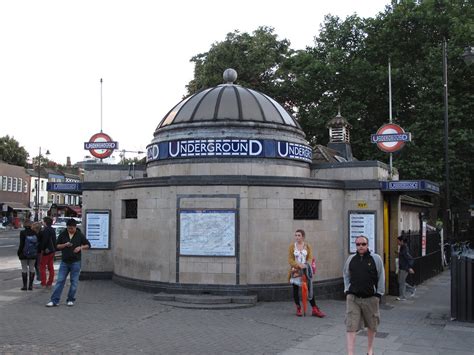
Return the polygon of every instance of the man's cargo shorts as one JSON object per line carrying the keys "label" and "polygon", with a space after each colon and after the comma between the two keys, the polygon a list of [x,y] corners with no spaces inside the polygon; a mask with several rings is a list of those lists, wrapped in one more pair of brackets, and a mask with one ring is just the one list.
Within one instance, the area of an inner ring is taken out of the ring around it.
{"label": "man's cargo shorts", "polygon": [[349,293],[346,297],[346,328],[347,332],[355,332],[363,328],[364,326],[375,332],[377,331],[377,327],[380,321],[379,304],[380,301],[378,297],[373,296],[368,298],[361,298]]}

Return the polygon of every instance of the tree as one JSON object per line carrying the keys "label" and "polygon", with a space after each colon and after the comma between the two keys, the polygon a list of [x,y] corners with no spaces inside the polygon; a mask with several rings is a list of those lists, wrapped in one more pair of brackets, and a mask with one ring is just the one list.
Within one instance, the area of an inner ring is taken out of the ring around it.
{"label": "tree", "polygon": [[19,145],[19,142],[12,137],[6,136],[0,138],[0,160],[13,165],[23,166],[26,167],[27,165],[27,160],[29,155],[25,148]]}
{"label": "tree", "polygon": [[[450,178],[454,210],[466,210],[472,198],[472,178],[474,174],[474,114],[474,83],[472,79],[474,66],[467,67],[460,57],[465,46],[474,44],[472,21],[474,17],[474,2],[465,0],[406,0],[394,2],[373,18],[362,19],[355,14],[342,20],[336,16],[326,16],[319,35],[315,36],[315,45],[299,51],[290,50],[288,41],[279,42],[272,29],[261,28],[252,35],[235,33],[228,34],[224,42],[214,44],[209,52],[195,56],[195,77],[188,87],[190,93],[200,89],[218,84],[223,70],[232,65],[239,73],[239,81],[242,85],[257,89],[273,97],[288,109],[295,112],[310,142],[328,143],[327,122],[338,113],[338,107],[352,125],[351,138],[352,149],[357,159],[388,161],[388,155],[380,151],[370,141],[370,135],[389,120],[388,63],[390,58],[392,70],[393,121],[412,134],[414,139],[401,151],[394,154],[394,164],[403,179],[427,179],[439,182],[444,190],[444,177],[442,45],[443,37],[448,40],[449,134]],[[248,50],[261,45],[271,52]],[[260,43],[263,38],[274,45],[267,47]]]}
{"label": "tree", "polygon": [[194,77],[187,86],[188,94],[192,94],[205,88],[215,86],[223,82],[222,75],[225,69],[232,68],[238,72],[238,84],[272,95],[274,88],[275,73],[283,61],[290,56],[292,52],[289,48],[290,42],[286,40],[278,40],[273,28],[267,27],[260,27],[251,34],[237,31],[228,33],[224,41],[212,44],[209,51],[195,56],[190,60],[195,64]]}

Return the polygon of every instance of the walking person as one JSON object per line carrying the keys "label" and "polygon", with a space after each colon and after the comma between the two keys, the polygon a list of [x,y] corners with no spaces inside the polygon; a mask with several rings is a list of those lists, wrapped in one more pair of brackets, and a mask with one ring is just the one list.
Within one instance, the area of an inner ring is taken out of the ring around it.
{"label": "walking person", "polygon": [[[41,257],[40,267],[41,279],[41,283],[42,287],[50,288],[54,280],[54,259],[56,248],[56,236],[54,228],[52,228],[52,219],[49,217],[44,217],[43,220],[45,226],[40,233],[41,235],[40,249]],[[46,269],[49,271],[47,276]]]}
{"label": "walking person", "polygon": [[294,237],[296,241],[289,246],[288,255],[288,262],[290,265],[290,269],[288,278],[293,287],[293,291],[294,301],[296,305],[296,316],[303,316],[302,307],[300,300],[300,295],[302,295],[301,288],[304,287],[303,282],[303,273],[309,276],[307,281],[308,297],[312,310],[312,316],[325,317],[325,313],[320,310],[317,306],[314,299],[314,294],[312,291],[312,280],[311,265],[309,264],[313,258],[312,248],[305,240],[305,232],[301,228],[295,231]]}
{"label": "walking person", "polygon": [[77,227],[77,222],[73,219],[69,219],[66,224],[67,229],[60,234],[57,240],[57,249],[62,251],[62,259],[59,270],[57,281],[52,294],[50,300],[46,305],[48,307],[58,306],[60,301],[61,296],[68,274],[70,274],[70,280],[71,284],[69,290],[66,302],[67,306],[73,306],[76,299],[75,296],[78,286],[79,278],[81,267],[81,254],[82,250],[90,249],[90,243]]}
{"label": "walking person", "polygon": [[38,242],[37,232],[32,228],[33,224],[30,220],[25,220],[24,225],[24,229],[20,233],[20,240],[18,249],[17,254],[19,259],[21,263],[22,271],[22,277],[23,287],[20,289],[24,291],[29,290],[33,290],[33,283],[35,275],[35,269],[34,267],[37,256]]}
{"label": "walking person", "polygon": [[413,274],[415,273],[413,268],[414,264],[414,258],[410,255],[407,244],[407,239],[402,236],[398,236],[399,252],[398,258],[399,268],[398,273],[399,293],[399,297],[396,298],[397,301],[406,301],[406,291],[410,292],[410,297],[414,297],[416,290],[414,286],[409,285],[406,281],[408,274]]}
{"label": "walking person", "polygon": [[369,252],[368,242],[368,237],[361,235],[355,239],[357,252],[349,256],[345,263],[343,271],[344,285],[344,291],[346,295],[346,331],[347,351],[348,355],[353,355],[355,342],[356,332],[361,329],[362,322],[368,328],[367,332],[368,336],[368,349],[367,354],[373,355],[373,343],[379,322],[380,322],[379,307],[380,300],[385,291],[385,275],[382,259],[378,254]]}

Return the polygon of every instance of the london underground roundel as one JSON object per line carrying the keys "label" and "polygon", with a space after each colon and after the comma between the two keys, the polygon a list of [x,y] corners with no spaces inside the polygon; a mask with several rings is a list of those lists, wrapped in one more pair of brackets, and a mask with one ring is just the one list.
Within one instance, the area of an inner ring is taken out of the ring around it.
{"label": "london underground roundel", "polygon": [[97,157],[95,158],[103,159],[108,157],[112,154],[114,149],[118,149],[118,142],[112,140],[110,136],[102,132],[94,134],[89,141],[84,143],[84,149],[89,150],[92,156]]}
{"label": "london underground roundel", "polygon": [[391,153],[399,150],[403,148],[406,142],[411,141],[411,134],[405,131],[399,126],[395,124],[390,123],[384,125],[379,128],[376,134],[371,134],[371,142],[377,144],[378,148],[383,151]]}

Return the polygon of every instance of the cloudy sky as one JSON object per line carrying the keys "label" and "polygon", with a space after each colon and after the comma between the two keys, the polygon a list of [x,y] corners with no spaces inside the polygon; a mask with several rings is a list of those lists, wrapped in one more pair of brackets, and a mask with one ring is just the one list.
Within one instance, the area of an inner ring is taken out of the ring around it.
{"label": "cloudy sky", "polygon": [[[186,1],[105,0],[55,1],[2,0],[0,6],[0,136],[13,136],[30,153],[30,158],[37,155],[40,147],[51,152],[49,158],[59,163],[65,163],[68,155],[75,163],[90,153],[82,148],[92,135],[100,131],[101,121],[101,95],[100,78],[103,78],[102,96],[103,104],[103,131],[119,142],[120,148],[132,151],[143,151],[153,138],[153,132],[160,120],[186,93],[185,86],[193,77],[193,65],[189,61],[192,56],[208,51],[212,43],[223,40],[229,31],[251,32],[262,25],[274,27],[279,39],[288,38],[293,49],[302,49],[312,44],[325,15],[329,13],[343,18],[354,13],[364,17],[373,16],[384,9],[389,0],[333,0],[329,1],[315,0],[267,0],[228,2],[214,0]],[[127,152],[126,157],[137,156]]]}

